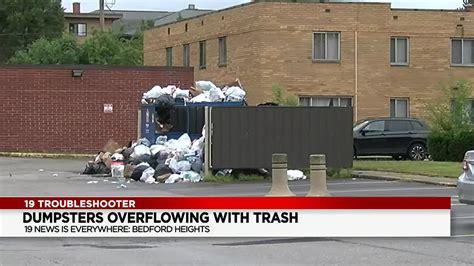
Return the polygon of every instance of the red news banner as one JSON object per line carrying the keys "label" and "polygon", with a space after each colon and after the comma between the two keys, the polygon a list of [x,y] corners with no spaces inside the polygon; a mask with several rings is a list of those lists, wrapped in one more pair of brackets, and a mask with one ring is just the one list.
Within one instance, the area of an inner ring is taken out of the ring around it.
{"label": "red news banner", "polygon": [[451,199],[447,197],[283,197],[61,197],[2,197],[0,201],[0,237],[450,237],[450,213]]}

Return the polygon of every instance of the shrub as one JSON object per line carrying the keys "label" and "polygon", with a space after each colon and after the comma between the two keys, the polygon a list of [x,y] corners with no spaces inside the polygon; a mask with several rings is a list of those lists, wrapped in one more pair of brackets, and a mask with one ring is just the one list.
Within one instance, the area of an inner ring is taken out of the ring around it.
{"label": "shrub", "polygon": [[453,86],[443,86],[443,95],[438,102],[427,106],[427,113],[431,128],[431,133],[428,139],[428,150],[434,161],[461,161],[466,151],[474,148],[474,130],[471,119],[469,99],[472,89],[471,85],[465,81],[461,80],[456,82]]}
{"label": "shrub", "polygon": [[281,87],[277,85],[273,85],[275,86],[272,86],[273,102],[276,103],[281,106],[298,106],[298,98],[295,96],[291,94],[287,96],[285,90]]}
{"label": "shrub", "polygon": [[428,149],[434,161],[453,161],[457,162],[463,159],[466,151],[470,150],[474,150],[474,131],[464,131],[459,133],[441,132],[434,132],[429,136],[428,141]]}

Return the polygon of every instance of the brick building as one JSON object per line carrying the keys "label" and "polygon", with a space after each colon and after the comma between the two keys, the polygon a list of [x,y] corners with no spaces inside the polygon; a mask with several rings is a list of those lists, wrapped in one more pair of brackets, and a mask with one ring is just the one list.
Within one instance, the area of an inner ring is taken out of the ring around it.
{"label": "brick building", "polygon": [[277,85],[298,96],[301,105],[330,106],[354,106],[355,120],[375,116],[424,116],[424,104],[441,96],[440,85],[461,78],[474,82],[474,12],[451,10],[430,10],[392,9],[389,3],[306,3],[258,2],[231,7],[194,18],[157,27],[145,33],[145,65],[194,66],[196,79],[208,79],[220,84],[239,77],[247,90],[250,103],[255,104],[271,100],[272,86]]}
{"label": "brick building", "polygon": [[2,65],[0,69],[0,100],[2,104],[2,110],[0,114],[0,151],[55,152],[85,152],[96,153],[111,138],[123,145],[137,138],[138,116],[142,94],[155,85],[178,84],[185,86],[191,86],[194,80],[192,68],[186,68],[102,66],[84,65]]}
{"label": "brick building", "polygon": [[[65,12],[64,15],[64,20],[66,32],[75,36],[78,42],[81,43],[85,42],[86,39],[91,37],[94,30],[100,30],[100,17],[98,13],[81,13],[81,7],[79,2],[73,2],[73,13]],[[113,22],[122,18],[122,14],[111,13],[113,14],[104,14],[104,29],[108,30],[112,29]]]}

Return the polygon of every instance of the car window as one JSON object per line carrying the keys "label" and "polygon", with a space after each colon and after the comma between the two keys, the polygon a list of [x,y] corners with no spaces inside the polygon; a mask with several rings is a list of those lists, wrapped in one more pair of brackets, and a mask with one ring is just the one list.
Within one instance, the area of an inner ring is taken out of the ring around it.
{"label": "car window", "polygon": [[359,131],[359,130],[367,125],[368,121],[362,121],[358,123],[356,123],[356,124],[353,128],[354,131]]}
{"label": "car window", "polygon": [[387,130],[391,132],[405,132],[410,130],[411,128],[409,122],[410,121],[396,120],[389,120],[391,121],[387,121]]}
{"label": "car window", "polygon": [[383,132],[385,129],[385,121],[376,121],[367,125],[364,129],[365,131],[378,132]]}
{"label": "car window", "polygon": [[474,151],[468,151],[467,153],[466,151],[465,158],[466,160],[470,161],[474,161]]}
{"label": "car window", "polygon": [[412,127],[415,131],[421,131],[425,130],[423,125],[420,122],[416,121],[412,121],[410,122]]}

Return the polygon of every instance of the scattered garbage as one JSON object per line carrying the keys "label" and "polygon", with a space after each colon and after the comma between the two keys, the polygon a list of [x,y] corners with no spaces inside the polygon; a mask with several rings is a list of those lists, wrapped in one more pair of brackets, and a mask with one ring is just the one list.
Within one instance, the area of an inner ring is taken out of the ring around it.
{"label": "scattered garbage", "polygon": [[289,181],[302,180],[308,179],[307,178],[302,171],[298,170],[287,170],[287,174],[288,178]]}
{"label": "scattered garbage", "polygon": [[58,177],[58,174],[54,174],[51,176],[55,177]]}
{"label": "scattered garbage", "polygon": [[86,183],[88,184],[96,184],[100,181],[90,181],[88,182]]}
{"label": "scattered garbage", "polygon": [[40,169],[37,171],[42,172],[44,171],[44,169]]}
{"label": "scattered garbage", "polygon": [[[83,173],[93,175],[99,174],[111,176],[118,179],[109,183],[124,185],[121,179],[128,179],[127,183],[133,180],[150,184],[161,183],[193,183],[202,181],[203,172],[205,133],[203,129],[201,138],[192,141],[188,134],[183,134],[177,139],[169,139],[165,136],[159,136],[153,144],[146,138],[131,141],[125,148],[121,146],[111,138],[93,160],[88,163]],[[142,96],[142,104],[156,104],[156,110],[154,116],[158,132],[166,133],[174,128],[170,121],[172,112],[178,100],[186,102],[222,102],[245,101],[246,93],[238,78],[234,83],[220,87],[209,81],[197,81],[191,88],[181,88],[171,85],[163,87],[158,85],[154,86]],[[232,169],[218,171],[218,175],[228,175],[232,173]]]}
{"label": "scattered garbage", "polygon": [[167,111],[174,107],[175,99],[182,99],[186,102],[198,103],[199,102],[224,102],[245,101],[246,97],[246,93],[239,80],[237,79],[236,81],[229,85],[224,86],[221,88],[217,86],[211,81],[196,81],[195,86],[188,89],[183,89],[172,86],[163,87],[157,86],[152,87],[149,91],[145,92],[142,97],[142,103],[145,104],[157,103],[164,108],[158,111],[158,115],[157,119],[162,126],[168,124],[169,114]]}

